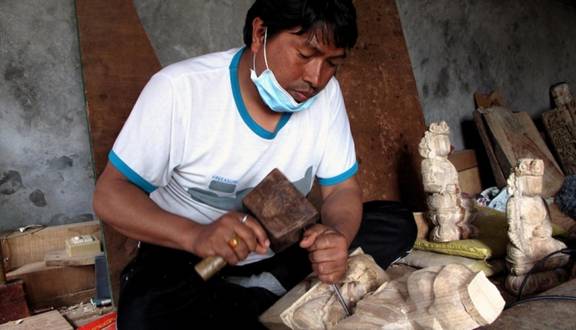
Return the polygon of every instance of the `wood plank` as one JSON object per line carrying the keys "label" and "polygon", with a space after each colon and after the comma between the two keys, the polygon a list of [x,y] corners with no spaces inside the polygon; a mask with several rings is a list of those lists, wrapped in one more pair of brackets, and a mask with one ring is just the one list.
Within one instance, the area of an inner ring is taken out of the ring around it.
{"label": "wood plank", "polygon": [[[539,133],[529,115],[524,112],[513,113],[508,109],[501,107],[492,107],[485,110],[483,115],[490,130],[495,139],[496,155],[503,173],[507,178],[512,168],[520,158],[535,158],[543,160],[545,169],[544,174],[543,197],[547,198],[555,195],[561,187],[564,179],[564,175]],[[502,154],[499,155],[498,150],[502,150]]]}
{"label": "wood plank", "polygon": [[0,326],[0,330],[36,330],[40,329],[45,330],[73,330],[73,327],[66,320],[58,311],[50,311],[48,312],[28,317],[16,322],[14,321],[6,323]]}
{"label": "wood plank", "polygon": [[493,107],[484,109],[483,116],[486,122],[488,129],[493,137],[492,144],[494,148],[496,157],[505,177],[509,177],[511,170],[516,164],[518,159],[515,155],[514,148],[515,147],[509,139],[508,134],[508,130],[507,121],[511,120],[512,114],[508,109],[501,107]]}
{"label": "wood plank", "polygon": [[160,64],[141,24],[132,2],[128,0],[84,0],[76,2],[82,65],[94,157],[96,174],[100,174],[107,162],[107,155],[141,91],[151,76],[161,68]]}
{"label": "wood plank", "polygon": [[0,235],[1,248],[4,256],[4,265],[6,273],[27,264],[44,260],[46,253],[65,249],[65,240],[71,237],[86,234],[90,234],[99,237],[100,225],[99,221],[84,222],[58,226],[53,226],[37,229],[31,229],[22,233],[17,231]]}
{"label": "wood plank", "polygon": [[482,115],[484,111],[483,109],[476,109],[473,114],[473,118],[487,155],[489,160],[490,165],[497,186],[501,188],[507,185],[505,176],[498,162],[487,127],[484,119]]}
{"label": "wood plank", "polygon": [[95,264],[95,260],[96,256],[104,255],[101,252],[96,254],[80,256],[69,256],[65,250],[58,251],[54,251],[47,253],[44,259],[46,266],[76,266],[91,265]]}
{"label": "wood plank", "polygon": [[[95,164],[95,172],[98,177],[107,162],[107,155],[141,91],[151,76],[161,68],[160,64],[148,39],[131,0],[76,0],[76,6],[82,63],[91,139]],[[135,254],[137,242],[122,235],[109,226],[104,224],[103,229],[111,282],[111,287],[114,301],[117,302],[121,271],[127,263]]]}
{"label": "wood plank", "polygon": [[565,175],[572,175],[576,174],[576,125],[568,109],[556,109],[555,110],[544,112],[542,116],[543,121],[546,132],[557,156],[559,162],[563,170]]}
{"label": "wood plank", "polygon": [[75,295],[83,291],[95,289],[95,275],[94,266],[62,267],[59,266],[55,267],[45,265],[44,260],[26,265],[6,274],[8,281],[20,279],[24,281],[29,305],[34,310],[49,307],[59,307],[63,304],[78,303],[82,301],[77,299],[82,299],[91,298],[84,295]]}
{"label": "wood plank", "polygon": [[418,145],[425,131],[424,117],[421,109],[417,89],[397,7],[394,0],[370,1],[355,1],[358,20],[358,41],[344,64],[338,71],[338,79],[341,85],[355,143],[359,165],[358,178],[361,184],[364,201],[379,199],[390,200],[400,200],[413,211],[423,211],[425,207],[425,196],[423,191],[420,167],[421,158],[418,152]]}

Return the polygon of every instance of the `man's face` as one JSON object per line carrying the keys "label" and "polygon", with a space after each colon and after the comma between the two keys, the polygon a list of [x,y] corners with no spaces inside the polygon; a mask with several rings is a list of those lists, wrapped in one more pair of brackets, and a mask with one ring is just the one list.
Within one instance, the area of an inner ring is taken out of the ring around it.
{"label": "man's face", "polygon": [[[342,64],[346,56],[344,48],[337,48],[331,44],[327,44],[318,39],[312,30],[302,35],[296,34],[299,28],[289,30],[280,32],[267,40],[266,48],[268,64],[281,86],[299,103],[305,101],[322,90],[337,70],[338,66]],[[263,42],[256,52],[256,72],[259,76],[265,68]]]}

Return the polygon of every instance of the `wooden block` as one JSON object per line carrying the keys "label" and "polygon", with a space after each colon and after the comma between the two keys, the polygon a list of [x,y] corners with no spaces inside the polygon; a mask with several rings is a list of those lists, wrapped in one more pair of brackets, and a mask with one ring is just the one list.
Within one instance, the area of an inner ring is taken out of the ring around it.
{"label": "wooden block", "polygon": [[[19,279],[24,281],[29,305],[34,310],[49,307],[58,307],[78,303],[92,296],[95,291],[95,275],[94,266],[60,267],[45,266],[44,260],[26,265],[6,274],[8,281]],[[91,295],[87,297],[88,291],[92,291]]]}
{"label": "wooden block", "polygon": [[54,226],[38,229],[33,229],[21,233],[19,232],[7,233],[0,235],[0,242],[2,245],[2,250],[5,260],[5,273],[30,263],[43,261],[47,252],[61,250],[65,249],[65,242],[68,238],[80,235],[89,234],[98,237],[100,229],[99,221],[90,221],[86,222],[59,226]]}
{"label": "wooden block", "polygon": [[471,315],[478,324],[483,325],[492,324],[500,314],[504,308],[505,302],[501,296],[496,286],[491,283],[483,273],[479,272],[474,275],[473,278],[465,289],[461,291],[462,302],[465,306],[466,310]]}
{"label": "wooden block", "polygon": [[25,292],[23,286],[23,281],[20,280],[1,285],[0,286],[0,324],[10,321],[30,316],[30,312],[26,301]]}
{"label": "wooden block", "polygon": [[16,322],[13,321],[0,325],[0,330],[36,330],[40,329],[45,330],[73,330],[73,328],[66,320],[58,311],[50,311],[48,312],[32,316],[25,318],[20,321]]}
{"label": "wooden block", "polygon": [[458,179],[461,191],[474,196],[482,191],[482,186],[475,151],[470,149],[457,151],[448,156],[449,161],[453,164],[458,172]]}
{"label": "wooden block", "polygon": [[457,171],[463,171],[472,168],[477,167],[477,160],[476,155],[474,150],[470,149],[466,149],[464,150],[456,151],[452,153],[448,156],[448,160],[453,164]]}
{"label": "wooden block", "polygon": [[458,178],[461,191],[470,195],[474,196],[482,192],[482,185],[479,171],[478,167],[475,167],[459,172],[458,173]]}
{"label": "wooden block", "polygon": [[317,210],[313,206],[278,169],[274,169],[249,193],[244,197],[243,202],[246,207],[251,211],[260,222],[266,231],[270,240],[272,250],[279,251],[298,241],[301,237],[304,228],[316,222],[319,217]]}
{"label": "wooden block", "polygon": [[72,237],[66,240],[65,244],[67,253],[69,257],[92,256],[98,254],[101,250],[100,245],[100,241],[92,235],[81,235]]}
{"label": "wooden block", "polygon": [[67,252],[63,250],[60,251],[53,251],[47,253],[44,259],[46,266],[76,266],[91,265],[95,264],[95,260],[96,256],[103,255],[102,251],[91,255],[69,256]]}
{"label": "wooden block", "polygon": [[294,287],[283,296],[272,306],[262,314],[260,315],[259,320],[265,327],[271,330],[289,330],[290,328],[284,324],[280,315],[311,288],[313,283],[313,278],[308,277]]}

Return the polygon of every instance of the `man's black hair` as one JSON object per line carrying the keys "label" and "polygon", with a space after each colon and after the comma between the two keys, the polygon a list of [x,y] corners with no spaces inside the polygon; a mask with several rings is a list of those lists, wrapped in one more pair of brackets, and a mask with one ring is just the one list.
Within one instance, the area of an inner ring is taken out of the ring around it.
{"label": "man's black hair", "polygon": [[349,49],[353,47],[357,38],[356,12],[352,0],[257,0],[248,11],[244,27],[244,43],[248,48],[252,42],[252,22],[256,17],[260,17],[267,28],[268,39],[284,30],[300,27],[298,34],[303,34],[311,31],[321,42],[341,48]]}

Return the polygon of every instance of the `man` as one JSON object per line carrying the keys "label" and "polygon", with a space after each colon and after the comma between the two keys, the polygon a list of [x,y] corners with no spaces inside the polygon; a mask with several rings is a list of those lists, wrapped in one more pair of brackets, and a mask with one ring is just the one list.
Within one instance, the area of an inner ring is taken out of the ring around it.
{"label": "man", "polygon": [[[385,246],[378,230],[363,224],[361,245],[354,241],[362,220],[362,194],[355,176],[358,167],[343,100],[335,74],[357,39],[356,14],[351,0],[257,0],[248,12],[244,29],[245,48],[205,55],[168,66],[155,75],[144,89],[109,155],[109,163],[97,183],[93,205],[100,218],[124,234],[142,242],[138,255],[123,272],[118,325],[122,329],[221,327],[233,325],[253,329],[260,326],[256,317],[312,270],[323,282],[334,283],[344,278],[349,247],[362,245],[383,255],[376,258],[384,267],[413,244],[414,222],[386,232],[396,237]],[[303,194],[309,194],[315,176],[321,187],[322,197],[321,222],[308,229],[298,244],[275,256],[269,249],[269,241],[262,227],[242,209],[241,199],[274,168],[280,169]],[[205,284],[194,271],[194,265],[206,256],[222,256],[230,265]],[[410,212],[401,210],[402,218]]]}

